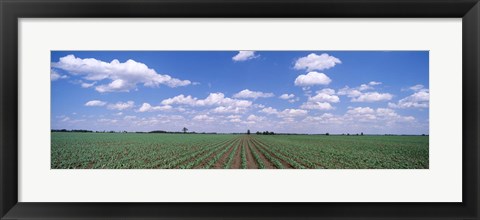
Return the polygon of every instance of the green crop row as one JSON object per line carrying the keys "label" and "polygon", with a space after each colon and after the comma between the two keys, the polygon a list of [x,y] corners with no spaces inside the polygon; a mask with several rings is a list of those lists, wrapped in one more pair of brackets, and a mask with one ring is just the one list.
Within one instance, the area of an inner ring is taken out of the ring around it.
{"label": "green crop row", "polygon": [[262,169],[271,163],[276,168],[284,168],[285,162],[294,168],[359,169],[429,169],[429,136],[380,136],[296,135],[234,135],[212,134],[147,134],[125,133],[89,133],[51,132],[51,169],[171,169],[218,168],[217,164],[223,157],[221,168],[232,168],[233,162],[239,160],[240,168],[255,167]]}

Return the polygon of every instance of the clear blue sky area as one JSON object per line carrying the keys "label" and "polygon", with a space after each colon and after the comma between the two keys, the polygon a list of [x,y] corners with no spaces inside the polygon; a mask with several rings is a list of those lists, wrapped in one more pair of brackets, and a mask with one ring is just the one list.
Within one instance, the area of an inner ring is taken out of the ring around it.
{"label": "clear blue sky area", "polygon": [[75,129],[129,131],[147,131],[156,130],[179,131],[184,127],[197,132],[220,132],[271,131],[279,133],[325,133],[408,134],[429,134],[429,51],[423,51],[51,51],[51,129]]}

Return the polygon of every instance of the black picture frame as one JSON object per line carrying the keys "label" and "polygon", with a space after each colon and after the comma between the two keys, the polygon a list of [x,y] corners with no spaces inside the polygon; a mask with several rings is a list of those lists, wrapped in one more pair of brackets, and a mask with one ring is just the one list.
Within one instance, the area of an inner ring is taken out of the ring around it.
{"label": "black picture frame", "polygon": [[[479,144],[478,140],[479,112],[479,98],[480,6],[477,0],[237,0],[120,0],[116,1],[102,0],[98,1],[88,0],[0,0],[1,29],[0,46],[1,57],[0,62],[1,71],[0,76],[0,131],[0,219],[190,219],[194,218],[201,219],[479,219]],[[463,137],[463,187],[463,202],[459,203],[28,203],[18,202],[18,78],[18,18],[45,18],[87,18],[180,17],[207,17],[218,18],[237,17],[282,18],[305,17],[356,17],[385,18],[397,17],[420,18],[438,18],[451,17],[462,18],[462,40],[463,60],[462,65]]]}

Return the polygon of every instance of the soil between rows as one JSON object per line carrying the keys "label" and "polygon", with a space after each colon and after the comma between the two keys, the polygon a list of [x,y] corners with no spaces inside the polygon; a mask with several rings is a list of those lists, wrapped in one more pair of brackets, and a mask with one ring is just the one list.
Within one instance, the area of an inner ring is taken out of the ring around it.
{"label": "soil between rows", "polygon": [[[225,165],[228,161],[228,158],[232,151],[234,150],[237,143],[232,143],[234,144],[228,143],[224,146],[227,147],[231,144],[231,146],[229,150],[218,160],[214,166],[212,166],[212,169],[223,169]],[[238,140],[235,141],[238,142]]]}
{"label": "soil between rows", "polygon": [[[310,167],[308,166],[306,161],[304,161],[308,159],[302,160],[291,158],[294,160],[298,163],[310,169],[314,169],[323,168],[323,165],[317,162],[314,162],[310,161],[310,163],[312,163],[316,165],[316,167]],[[289,157],[289,156],[287,152],[283,152],[277,151],[279,153],[287,157]],[[261,143],[266,146],[266,144],[259,140],[256,140],[260,143]]]}
{"label": "soil between rows", "polygon": [[283,165],[284,169],[293,169],[293,166],[291,165],[287,162],[283,160],[274,154],[272,149],[270,149],[266,147],[263,147],[266,145],[261,145],[263,144],[254,138],[253,140],[254,140],[258,147],[260,147],[269,153],[270,153],[270,155],[279,161]]}
{"label": "soil between rows", "polygon": [[[194,167],[194,169],[201,169],[211,160],[226,147],[230,144],[232,143],[230,142],[225,145],[224,145],[218,149],[213,153],[205,159],[199,164]],[[235,139],[234,142],[238,140],[236,139]]]}
{"label": "soil between rows", "polygon": [[231,165],[230,169],[241,169],[241,151],[244,139],[243,140],[243,136],[240,140],[239,144],[238,142],[238,147],[233,159],[232,166]]}
{"label": "soil between rows", "polygon": [[[177,165],[175,169],[179,169],[179,167],[183,166],[181,165],[187,164],[195,160],[199,157],[201,157],[210,152],[211,151],[206,151],[208,152],[204,152],[199,155],[198,155],[195,157],[193,157]],[[237,139],[230,139],[232,140],[228,140],[226,144],[228,144],[233,142]],[[201,148],[197,151],[201,151],[202,150]],[[215,147],[217,144],[221,144],[221,143],[217,143],[216,145],[215,143]],[[192,153],[198,152],[196,151]]]}
{"label": "soil between rows", "polygon": [[[252,150],[256,152],[259,157],[263,162],[265,167],[265,169],[275,169],[275,166],[267,159],[263,153],[258,150],[256,144],[251,141],[252,145]],[[252,139],[254,138],[249,138]]]}
{"label": "soil between rows", "polygon": [[255,160],[249,146],[253,145],[252,144],[250,139],[252,138],[248,137],[247,136],[247,140],[244,146],[246,147],[246,153],[247,165],[247,169],[258,169],[258,165]]}

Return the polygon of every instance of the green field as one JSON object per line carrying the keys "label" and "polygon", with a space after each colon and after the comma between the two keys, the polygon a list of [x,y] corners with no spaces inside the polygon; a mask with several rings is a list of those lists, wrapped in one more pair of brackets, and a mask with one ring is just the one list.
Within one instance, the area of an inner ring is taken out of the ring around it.
{"label": "green field", "polygon": [[208,134],[168,134],[114,133],[93,133],[51,132],[51,169],[58,169],[429,169],[429,136],[380,136],[294,135],[248,135]]}

